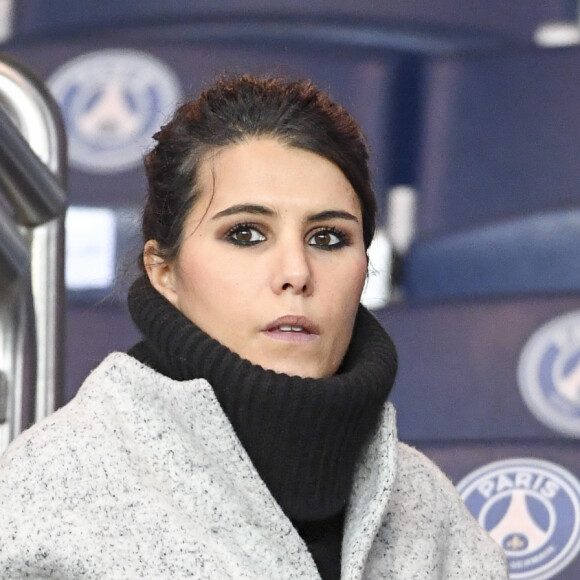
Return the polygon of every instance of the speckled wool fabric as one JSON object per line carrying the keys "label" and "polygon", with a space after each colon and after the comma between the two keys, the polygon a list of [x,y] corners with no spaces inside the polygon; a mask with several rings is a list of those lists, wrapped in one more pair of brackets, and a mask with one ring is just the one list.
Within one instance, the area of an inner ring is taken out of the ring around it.
{"label": "speckled wool fabric", "polygon": [[[89,579],[315,579],[320,577],[306,546],[259,477],[217,401],[210,385],[205,380],[174,381],[153,371],[126,354],[113,353],[88,377],[74,401],[20,436],[0,459],[0,579]],[[396,441],[394,409],[387,403],[378,430],[359,461],[347,514],[343,544],[342,579],[429,580],[508,579],[502,553],[470,516],[449,481],[422,454]]]}

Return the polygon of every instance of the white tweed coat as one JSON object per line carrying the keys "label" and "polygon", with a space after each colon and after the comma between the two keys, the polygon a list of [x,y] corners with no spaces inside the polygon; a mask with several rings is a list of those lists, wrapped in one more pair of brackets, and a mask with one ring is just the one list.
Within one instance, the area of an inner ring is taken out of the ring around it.
{"label": "white tweed coat", "polygon": [[[158,374],[127,355],[116,352],[106,358],[88,378],[73,401],[20,436],[0,458],[0,579],[87,579],[315,579],[320,577],[306,546],[262,482],[205,379],[177,382]],[[502,552],[469,515],[451,483],[425,456],[396,440],[394,409],[387,403],[378,429],[359,462],[347,514],[342,557],[342,579],[430,580],[508,579]]]}

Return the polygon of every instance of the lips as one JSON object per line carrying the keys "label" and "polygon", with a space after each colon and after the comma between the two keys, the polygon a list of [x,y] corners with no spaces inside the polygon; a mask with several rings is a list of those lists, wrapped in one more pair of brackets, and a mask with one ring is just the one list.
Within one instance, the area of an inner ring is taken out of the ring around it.
{"label": "lips", "polygon": [[271,333],[291,333],[296,334],[298,333],[312,335],[319,335],[319,328],[311,321],[307,318],[302,316],[296,316],[288,315],[279,318],[269,323],[263,330],[264,332]]}
{"label": "lips", "polygon": [[313,322],[306,317],[288,315],[279,318],[269,323],[262,331],[268,337],[275,340],[287,343],[300,344],[311,343],[319,338],[319,329]]}

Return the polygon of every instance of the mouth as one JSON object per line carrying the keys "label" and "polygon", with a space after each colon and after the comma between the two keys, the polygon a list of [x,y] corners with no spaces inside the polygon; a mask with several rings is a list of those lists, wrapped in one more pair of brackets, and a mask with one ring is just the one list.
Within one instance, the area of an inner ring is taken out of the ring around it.
{"label": "mouth", "polygon": [[289,315],[278,318],[267,325],[262,332],[271,338],[289,342],[310,342],[319,337],[319,330],[317,326],[306,317]]}

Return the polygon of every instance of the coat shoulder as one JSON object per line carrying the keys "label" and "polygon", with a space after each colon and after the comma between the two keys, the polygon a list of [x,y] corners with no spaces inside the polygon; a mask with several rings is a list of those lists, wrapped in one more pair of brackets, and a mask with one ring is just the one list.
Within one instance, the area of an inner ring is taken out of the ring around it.
{"label": "coat shoulder", "polygon": [[368,578],[378,578],[387,571],[391,577],[403,580],[414,578],[456,580],[474,579],[481,580],[508,580],[508,572],[504,553],[468,511],[453,484],[437,465],[418,450],[399,441],[398,446],[397,473],[387,512],[369,558],[371,573]]}

